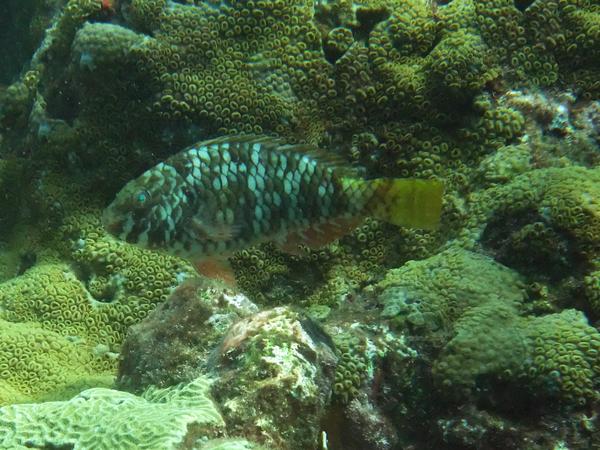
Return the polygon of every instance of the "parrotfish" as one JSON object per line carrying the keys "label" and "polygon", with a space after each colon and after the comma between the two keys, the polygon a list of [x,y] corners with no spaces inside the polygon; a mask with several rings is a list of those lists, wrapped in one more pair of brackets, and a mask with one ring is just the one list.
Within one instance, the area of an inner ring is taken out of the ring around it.
{"label": "parrotfish", "polygon": [[271,239],[284,251],[293,252],[302,244],[312,248],[320,247],[348,233],[368,215],[399,226],[433,229],[439,226],[442,204],[443,184],[436,180],[380,178],[366,180],[354,169],[337,157],[309,145],[287,145],[276,139],[258,136],[229,136],[198,143],[183,150],[151,168],[125,186],[103,213],[103,224],[110,233],[123,240],[144,248],[160,250],[192,261],[200,273],[232,282],[231,273],[225,267],[227,258],[237,251]]}

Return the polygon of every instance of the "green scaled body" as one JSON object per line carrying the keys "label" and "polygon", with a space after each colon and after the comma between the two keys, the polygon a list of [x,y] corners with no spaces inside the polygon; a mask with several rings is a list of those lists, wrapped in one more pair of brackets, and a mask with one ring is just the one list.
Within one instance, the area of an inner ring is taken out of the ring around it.
{"label": "green scaled body", "polygon": [[305,146],[284,145],[270,138],[237,136],[202,142],[184,150],[145,172],[138,178],[128,183],[104,213],[103,220],[106,228],[119,238],[146,248],[161,249],[179,256],[196,259],[213,255],[226,255],[259,242],[271,239],[284,243],[289,234],[337,219],[362,217],[366,200],[374,193],[366,182],[346,176],[349,172]]}

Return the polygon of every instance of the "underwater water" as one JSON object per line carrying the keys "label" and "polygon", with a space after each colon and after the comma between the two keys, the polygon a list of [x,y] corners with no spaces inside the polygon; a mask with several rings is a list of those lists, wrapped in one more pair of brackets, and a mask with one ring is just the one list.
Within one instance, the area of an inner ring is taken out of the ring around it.
{"label": "underwater water", "polygon": [[600,3],[594,0],[2,0],[0,7],[0,449],[147,450],[193,449],[198,450],[575,450],[600,449]]}

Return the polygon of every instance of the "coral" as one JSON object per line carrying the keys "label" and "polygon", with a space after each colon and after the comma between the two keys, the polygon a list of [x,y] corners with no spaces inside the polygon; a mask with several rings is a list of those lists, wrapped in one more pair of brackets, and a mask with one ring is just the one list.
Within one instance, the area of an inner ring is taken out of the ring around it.
{"label": "coral", "polygon": [[[144,318],[156,304],[166,299],[168,291],[177,284],[176,273],[172,274],[174,280],[162,288],[151,290],[140,275],[161,275],[161,271],[153,270],[152,265],[138,266],[126,259],[127,266],[119,266],[120,261],[116,259],[117,271],[107,273],[93,273],[82,279],[67,265],[58,263],[37,264],[22,275],[4,282],[0,291],[0,303],[3,309],[2,316],[5,320],[16,321],[32,321],[40,323],[45,329],[54,331],[64,336],[79,336],[91,343],[106,345],[114,350],[118,348],[124,337],[128,327]],[[139,287],[135,284],[138,278]]]}
{"label": "coral", "polygon": [[272,245],[266,244],[242,250],[234,255],[231,259],[231,263],[236,275],[236,281],[240,288],[252,296],[260,300],[281,296],[281,293],[269,292],[275,290],[276,280],[280,279],[284,276],[289,275],[290,271],[289,267],[285,263],[285,255],[275,249]]}
{"label": "coral", "polygon": [[597,400],[597,388],[600,381],[600,369],[596,357],[600,343],[600,333],[588,324],[582,313],[572,310],[541,316],[523,316],[524,285],[518,275],[488,258],[457,248],[451,248],[426,260],[406,264],[402,268],[389,271],[386,277],[376,287],[383,310],[381,314],[419,337],[421,347],[434,355],[433,374],[435,381],[448,398],[472,395],[492,397],[506,391],[527,393],[526,398],[553,398],[570,403],[584,403]]}
{"label": "coral", "polygon": [[453,330],[452,337],[435,363],[433,369],[433,374],[437,382],[452,395],[467,395],[476,389],[482,391],[488,388],[488,377],[494,381],[515,382],[518,374],[522,372],[524,363],[529,357],[526,332],[519,324],[518,316],[515,304],[508,299],[502,298],[484,302],[467,310],[456,322]]}
{"label": "coral", "polygon": [[351,30],[345,27],[338,27],[329,31],[326,38],[323,43],[324,47],[325,57],[332,62],[340,58],[351,46],[354,42],[354,37]]}
{"label": "coral", "polygon": [[600,315],[600,271],[596,270],[588,274],[584,279],[584,290],[586,298],[590,308],[595,315]]}
{"label": "coral", "polygon": [[[364,323],[354,322],[350,323],[344,322],[331,324],[327,324],[327,329],[333,337],[338,355],[333,390],[336,401],[347,407],[356,400],[361,404],[365,402],[364,396],[371,397],[382,377],[382,373],[388,368],[397,365],[405,368],[396,370],[394,378],[400,383],[406,370],[417,355],[416,351],[407,345],[403,336],[395,335],[385,324],[379,324],[375,318]],[[370,409],[377,409],[372,404]]]}
{"label": "coral", "polygon": [[451,93],[455,96],[463,96],[480,91],[485,85],[499,76],[500,70],[491,64],[492,58],[488,55],[489,51],[479,36],[460,30],[450,34],[438,43],[428,56],[426,67],[431,71],[431,75],[436,82],[436,89],[445,94]]}
{"label": "coral", "polygon": [[597,4],[591,1],[573,1],[566,0],[555,2],[534,2],[526,11],[528,29],[532,36],[533,41],[542,42],[556,60],[562,76],[577,83],[582,91],[584,97],[598,94],[600,86],[597,81],[582,75],[591,67],[597,70],[598,46],[600,39],[600,35],[598,31],[600,24],[600,11]]}
{"label": "coral", "polygon": [[[310,21],[310,7],[304,2],[260,2],[250,5],[234,3],[215,7],[208,5],[188,5],[174,4],[166,8],[166,2],[150,2],[136,1],[131,3],[129,13],[133,20],[141,29],[150,30],[154,36],[136,49],[139,59],[139,69],[150,74],[159,90],[154,108],[165,119],[186,119],[204,123],[224,133],[249,132],[260,133],[267,127],[279,132],[295,128],[293,116],[309,106],[297,103],[299,95],[324,96],[331,88],[326,77],[315,87],[306,76],[310,69],[310,78],[327,69],[326,63],[315,50],[318,33]],[[307,90],[310,85],[318,89],[311,92]]]}
{"label": "coral", "polygon": [[482,191],[473,196],[469,222],[463,233],[463,241],[470,246],[480,239],[483,246],[493,249],[500,261],[510,266],[517,267],[527,273],[534,269],[537,273],[555,280],[560,280],[568,275],[587,270],[598,255],[600,231],[599,208],[597,204],[599,173],[597,169],[586,169],[579,166],[531,171],[517,177],[510,183]]}
{"label": "coral", "polygon": [[106,369],[113,365],[109,356],[95,354],[89,346],[73,337],[63,336],[43,328],[33,322],[23,323],[14,323],[3,320],[0,335],[0,375],[2,379],[2,387],[0,391],[0,405],[39,400],[43,398],[63,398],[86,387],[112,384],[113,375]]}
{"label": "coral", "polygon": [[231,258],[232,266],[236,274],[236,280],[240,288],[259,303],[278,304],[288,303],[292,301],[310,305],[333,305],[339,302],[344,294],[354,289],[361,283],[369,280],[374,272],[381,271],[382,267],[393,255],[389,237],[382,231],[389,226],[371,218],[366,218],[362,224],[340,240],[321,248],[313,249],[300,245],[295,254],[287,254],[275,248],[274,244],[265,244],[240,251]]}
{"label": "coral", "polygon": [[[145,37],[119,25],[99,23],[92,23],[86,22],[77,32],[73,41],[71,53],[72,57],[81,70],[93,71],[101,71],[103,78],[107,76],[106,71],[126,69],[128,64],[132,62],[132,53],[135,47],[141,45]],[[111,73],[111,77],[116,76]]]}
{"label": "coral", "polygon": [[224,425],[221,417],[208,395],[210,384],[206,378],[198,378],[188,384],[166,389],[149,389],[140,397],[127,393],[109,389],[97,388],[86,390],[69,401],[7,406],[0,409],[0,447],[20,449],[34,447],[69,447],[75,449],[95,448],[100,449],[169,449],[190,448],[196,439],[219,436]]}
{"label": "coral", "polygon": [[287,449],[300,449],[316,447],[320,439],[320,421],[325,413],[333,382],[333,371],[336,360],[330,339],[316,323],[286,307],[280,307],[257,313],[234,324],[227,333],[217,351],[214,369],[219,376],[212,388],[212,392],[231,431],[278,448]]}
{"label": "coral", "polygon": [[531,169],[531,154],[528,147],[524,145],[513,145],[502,147],[492,154],[482,160],[478,169],[482,177],[486,182],[495,183],[503,183],[509,181],[515,177]]}
{"label": "coral", "polygon": [[[582,404],[598,400],[598,387],[600,383],[600,367],[597,361],[597,355],[600,348],[600,334],[588,324],[582,313],[574,310],[565,310],[560,313],[522,319],[511,305],[489,303],[468,311],[456,324],[456,334],[448,344],[434,366],[434,376],[447,388],[465,387],[469,392],[477,383],[478,389],[489,388],[490,378],[509,384],[514,391],[527,391],[532,398],[557,398],[569,403]],[[487,395],[494,395],[493,390]]]}
{"label": "coral", "polygon": [[522,284],[517,274],[481,255],[466,251],[460,248],[452,247],[430,258],[420,261],[411,261],[399,268],[388,271],[384,279],[376,285],[382,307],[382,317],[391,319],[398,327],[426,331],[430,340],[438,334],[438,339],[444,339],[449,330],[453,329],[457,320],[463,316],[469,309],[499,298],[506,302],[519,303],[523,297]]}
{"label": "coral", "polygon": [[[72,257],[79,264],[79,268],[88,276],[83,278],[93,298],[99,302],[112,304],[119,310],[118,304],[125,303],[140,313],[132,311],[137,320],[145,317],[150,310],[159,303],[165,301],[172,289],[196,272],[186,261],[157,252],[146,251],[114,239],[103,231],[95,214],[90,228],[84,227],[77,221],[66,222],[62,230],[72,244]],[[132,325],[132,321],[125,325]]]}
{"label": "coral", "polygon": [[[46,218],[49,229],[32,229],[30,225],[16,227],[5,250],[6,271],[14,277],[4,280],[0,286],[1,319],[11,322],[13,327],[30,326],[37,332],[29,339],[33,342],[45,333],[49,340],[59,340],[73,359],[61,354],[40,360],[43,368],[52,374],[47,383],[39,380],[39,366],[24,366],[15,372],[15,387],[18,379],[34,384],[35,388],[17,387],[35,398],[56,395],[59,390],[66,390],[79,379],[98,377],[116,368],[116,353],[119,349],[129,326],[140,321],[184,279],[193,274],[193,269],[183,261],[156,253],[143,251],[108,237],[101,228],[96,210],[83,208],[78,194],[66,199],[64,189],[55,190],[52,182],[40,187],[40,203],[32,203],[32,210]],[[68,214],[72,209],[79,210],[76,214]],[[22,345],[28,345],[29,337]],[[64,263],[67,258],[72,264]]]}
{"label": "coral", "polygon": [[347,334],[336,335],[334,340],[338,352],[340,356],[336,368],[333,391],[336,396],[341,402],[346,403],[351,399],[357,396],[363,382],[367,379],[370,362],[367,355],[367,343],[365,339],[360,340],[357,336],[346,333]]}
{"label": "coral", "polygon": [[525,365],[525,374],[535,388],[539,390],[538,395],[557,396],[568,401],[584,404],[589,401],[600,399],[600,365],[598,357],[600,353],[600,334],[596,329],[589,325],[582,312],[574,310],[564,310],[560,314],[556,314],[526,319],[523,328],[529,336],[530,356]]}

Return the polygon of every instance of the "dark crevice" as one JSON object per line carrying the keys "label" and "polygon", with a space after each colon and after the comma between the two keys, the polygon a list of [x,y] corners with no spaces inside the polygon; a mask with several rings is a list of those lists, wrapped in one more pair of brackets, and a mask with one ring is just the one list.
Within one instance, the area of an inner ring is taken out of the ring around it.
{"label": "dark crevice", "polygon": [[535,0],[515,0],[514,3],[515,7],[521,11],[522,12],[524,12],[527,8],[533,4]]}
{"label": "dark crevice", "polygon": [[45,28],[49,25],[55,6],[53,2],[40,2],[36,0],[2,0],[0,4],[0,84],[10,84],[16,81],[21,73],[28,63],[43,37]]}
{"label": "dark crevice", "polygon": [[390,14],[387,8],[382,7],[378,8],[358,8],[356,12],[356,17],[358,26],[353,27],[352,32],[356,41],[367,41],[371,32],[377,24],[389,18]]}
{"label": "dark crevice", "polygon": [[535,280],[556,283],[569,277],[586,272],[586,260],[582,255],[575,240],[564,230],[559,229],[534,212],[528,211],[520,211],[507,216],[503,216],[490,220],[482,236],[481,242],[487,249],[491,250],[496,260],[505,265],[514,269]]}

